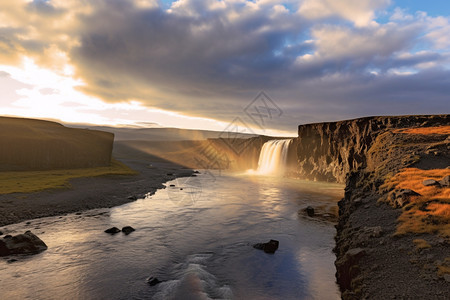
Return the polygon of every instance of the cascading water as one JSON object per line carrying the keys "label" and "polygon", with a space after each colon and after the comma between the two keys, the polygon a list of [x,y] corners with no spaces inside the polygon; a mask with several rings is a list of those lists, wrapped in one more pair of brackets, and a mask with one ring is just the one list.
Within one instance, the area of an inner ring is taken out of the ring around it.
{"label": "cascading water", "polygon": [[270,140],[264,144],[261,150],[256,173],[262,175],[280,175],[284,174],[286,165],[289,147],[293,139],[283,139],[281,140]]}

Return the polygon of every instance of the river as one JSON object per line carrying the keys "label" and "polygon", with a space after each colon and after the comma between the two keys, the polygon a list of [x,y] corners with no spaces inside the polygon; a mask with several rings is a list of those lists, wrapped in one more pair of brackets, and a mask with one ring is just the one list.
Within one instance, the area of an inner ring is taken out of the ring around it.
{"label": "river", "polygon": [[[332,210],[343,193],[343,185],[301,181],[296,179],[203,171],[198,176],[177,179],[167,183],[167,189],[158,190],[154,195],[115,208],[94,210],[64,216],[37,219],[0,228],[6,234],[17,234],[29,230],[38,235],[48,246],[48,250],[36,255],[17,257],[15,262],[7,262],[12,257],[0,258],[0,275],[1,299],[263,299],[339,299],[340,295],[335,282],[334,256],[333,252],[335,228],[331,223],[297,213],[308,205]],[[266,242],[271,239],[277,239],[281,244],[274,255],[252,248],[253,243]],[[128,224],[137,230],[128,235],[122,234],[110,235],[102,231],[113,226],[121,227]],[[146,281],[149,276],[157,277],[162,283],[151,287]]]}

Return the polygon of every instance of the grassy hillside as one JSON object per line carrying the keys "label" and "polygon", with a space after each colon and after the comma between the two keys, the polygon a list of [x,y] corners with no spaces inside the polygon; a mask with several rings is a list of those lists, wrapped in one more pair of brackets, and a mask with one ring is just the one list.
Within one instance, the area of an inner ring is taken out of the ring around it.
{"label": "grassy hillside", "polygon": [[0,117],[0,171],[18,171],[41,170],[96,167],[109,165],[111,161],[111,157],[114,135],[110,133],[92,130],[68,128],[60,124],[53,122],[39,120],[18,118]]}

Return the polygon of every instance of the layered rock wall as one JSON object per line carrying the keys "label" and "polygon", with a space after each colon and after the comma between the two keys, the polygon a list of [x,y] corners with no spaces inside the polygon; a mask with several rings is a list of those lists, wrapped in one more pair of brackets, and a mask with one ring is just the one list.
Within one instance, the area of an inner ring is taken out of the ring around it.
{"label": "layered rock wall", "polygon": [[368,167],[368,158],[367,154],[377,136],[388,129],[418,126],[433,126],[449,124],[450,120],[450,115],[435,115],[431,116],[400,116],[392,117],[388,116],[378,117],[368,117],[351,120],[301,125],[298,128],[298,138],[296,142],[297,148],[297,173],[300,178],[312,180],[345,183],[346,176],[350,171]]}

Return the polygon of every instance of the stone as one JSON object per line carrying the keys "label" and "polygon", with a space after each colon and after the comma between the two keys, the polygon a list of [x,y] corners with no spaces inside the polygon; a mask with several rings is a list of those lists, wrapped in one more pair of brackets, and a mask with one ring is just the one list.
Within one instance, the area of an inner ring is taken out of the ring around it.
{"label": "stone", "polygon": [[266,253],[273,254],[278,249],[279,245],[279,241],[275,240],[270,240],[269,242],[265,243],[258,243],[253,245],[254,248],[257,249],[262,250]]}
{"label": "stone", "polygon": [[420,194],[410,189],[402,189],[396,193],[395,196],[395,202],[398,207],[402,207],[409,203],[410,201],[410,197],[413,196],[420,196]]}
{"label": "stone", "polygon": [[152,276],[152,277],[147,278],[146,282],[147,280],[147,282],[150,286],[154,286],[162,282],[163,281],[161,281],[157,278]]}
{"label": "stone", "polygon": [[442,186],[449,187],[450,185],[450,175],[446,175],[448,176],[443,177],[443,179],[439,181],[439,184]]}
{"label": "stone", "polygon": [[174,184],[170,184],[170,187],[175,187],[175,185]]}
{"label": "stone", "polygon": [[0,231],[0,236],[4,234],[2,233],[4,232]]}
{"label": "stone", "polygon": [[430,186],[439,185],[441,184],[437,181],[433,179],[426,179],[428,180],[424,180],[422,184],[425,186]]}
{"label": "stone", "polygon": [[136,230],[132,227],[130,226],[126,226],[122,228],[122,232],[126,235],[130,234],[132,232]]}
{"label": "stone", "polygon": [[3,240],[0,240],[0,256],[4,256],[16,254],[36,254],[42,252],[48,248],[46,244],[38,237],[30,231],[26,231],[24,234],[20,234],[15,236],[11,236],[9,235],[4,237]]}
{"label": "stone", "polygon": [[121,231],[120,229],[116,227],[111,227],[113,228],[110,228],[104,231],[106,233],[112,234],[112,235],[117,233]]}
{"label": "stone", "polygon": [[308,215],[308,216],[313,217],[315,213],[315,212],[314,208],[312,206],[308,206],[305,210]]}
{"label": "stone", "polygon": [[336,267],[338,276],[337,277],[337,281],[342,291],[350,289],[352,280],[358,275],[356,271],[357,269],[357,264],[362,257],[366,255],[365,249],[361,248],[354,248],[347,251],[344,256],[335,262]]}
{"label": "stone", "polygon": [[127,199],[132,200],[137,200],[137,197],[134,195],[130,195],[132,196],[128,196]]}

